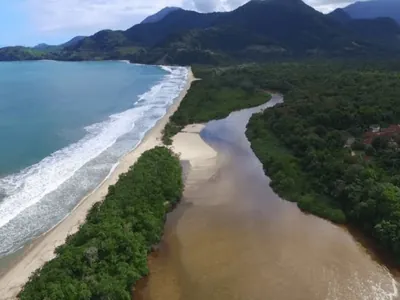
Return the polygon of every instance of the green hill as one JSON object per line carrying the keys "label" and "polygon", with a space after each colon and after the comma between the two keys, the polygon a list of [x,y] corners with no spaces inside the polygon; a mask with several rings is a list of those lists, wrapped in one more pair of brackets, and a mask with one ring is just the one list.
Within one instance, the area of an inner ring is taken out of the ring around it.
{"label": "green hill", "polygon": [[0,61],[4,61],[33,60],[43,59],[46,58],[46,52],[42,50],[31,48],[19,46],[14,46],[16,47],[8,47],[0,48]]}

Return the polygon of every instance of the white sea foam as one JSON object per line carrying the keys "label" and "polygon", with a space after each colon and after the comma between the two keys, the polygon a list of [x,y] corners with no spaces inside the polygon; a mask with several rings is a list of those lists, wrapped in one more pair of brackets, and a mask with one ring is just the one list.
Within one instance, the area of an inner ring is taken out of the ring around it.
{"label": "white sea foam", "polygon": [[379,283],[373,282],[370,283],[375,296],[374,300],[393,300],[398,299],[398,295],[399,295],[397,286],[398,284],[397,282],[392,276],[388,270],[386,270],[387,274],[387,275],[390,279],[390,283],[383,284]]}
{"label": "white sea foam", "polygon": [[[0,187],[6,196],[0,204],[0,229],[10,223],[21,214],[27,212],[33,206],[37,207],[45,196],[54,192],[86,164],[93,160],[113,145],[120,137],[137,130],[142,131],[147,131],[153,126],[157,120],[143,122],[148,118],[161,118],[165,113],[167,109],[179,95],[186,82],[189,69],[181,67],[168,68],[168,73],[161,82],[154,86],[146,93],[139,96],[139,100],[133,108],[118,114],[112,115],[106,121],[86,127],[87,135],[80,141],[56,152],[34,165],[15,174],[0,179]],[[7,251],[0,246],[0,253]],[[145,132],[140,132],[138,136],[143,137]],[[36,213],[35,217],[40,218]],[[147,123],[145,125],[139,123]]]}
{"label": "white sea foam", "polygon": [[169,72],[173,72],[173,67],[169,66],[160,65],[161,68],[165,71]]}

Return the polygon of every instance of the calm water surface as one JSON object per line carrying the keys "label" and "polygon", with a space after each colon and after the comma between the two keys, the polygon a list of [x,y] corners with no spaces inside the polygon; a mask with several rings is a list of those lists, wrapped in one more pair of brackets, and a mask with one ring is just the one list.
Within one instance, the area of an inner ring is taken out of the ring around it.
{"label": "calm water surface", "polygon": [[[222,166],[210,180],[187,187],[182,204],[168,218],[164,239],[158,252],[150,258],[150,277],[138,287],[137,298],[148,300],[234,300],[286,300],[337,300],[386,300],[397,299],[397,282],[386,268],[373,260],[367,252],[347,231],[321,219],[301,213],[296,205],[282,200],[269,188],[269,179],[264,174],[261,164],[251,150],[244,131],[249,118],[257,108],[234,113],[226,119],[209,123],[202,134],[204,139],[218,151]],[[277,95],[270,104],[281,101]]]}

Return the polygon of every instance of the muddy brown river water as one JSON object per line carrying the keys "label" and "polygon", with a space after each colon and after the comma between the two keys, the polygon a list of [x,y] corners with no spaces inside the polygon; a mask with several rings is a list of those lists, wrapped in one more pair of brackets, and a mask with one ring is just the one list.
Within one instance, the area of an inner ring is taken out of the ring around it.
{"label": "muddy brown river water", "polygon": [[[261,107],[233,113],[226,119],[210,122],[202,132],[202,138],[218,152],[218,165],[210,179],[193,183],[187,187],[181,204],[168,217],[164,237],[159,250],[149,258],[150,276],[139,285],[134,298],[144,300],[315,300],[385,300],[399,299],[396,280],[386,267],[375,261],[362,246],[344,229],[316,217],[302,213],[295,204],[280,199],[269,186],[269,179],[264,174],[261,164],[252,151],[245,135],[245,127],[250,116]],[[264,108],[283,100],[279,96],[275,96]]]}

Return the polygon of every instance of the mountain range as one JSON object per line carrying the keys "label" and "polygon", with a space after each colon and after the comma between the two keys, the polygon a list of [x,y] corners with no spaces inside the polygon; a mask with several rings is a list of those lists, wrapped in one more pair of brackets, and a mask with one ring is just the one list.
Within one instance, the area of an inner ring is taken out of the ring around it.
{"label": "mountain range", "polygon": [[150,16],[149,16],[142,21],[141,24],[151,23],[155,23],[162,20],[164,18],[170,13],[177,10],[178,10],[182,9],[178,7],[166,7],[164,8],[155,14]]}
{"label": "mountain range", "polygon": [[208,13],[204,14],[172,7],[167,8],[124,31],[103,30],[89,37],[81,37],[72,43],[68,43],[56,48],[51,48],[44,51],[40,48],[10,47],[0,49],[0,60],[33,59],[84,60],[125,59],[141,63],[172,64],[220,64],[236,62],[261,61],[292,58],[327,57],[343,57],[350,58],[386,56],[400,54],[400,26],[390,18],[364,19],[354,19],[346,10],[337,10],[327,15],[320,13],[300,0],[253,0],[231,12]]}

